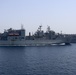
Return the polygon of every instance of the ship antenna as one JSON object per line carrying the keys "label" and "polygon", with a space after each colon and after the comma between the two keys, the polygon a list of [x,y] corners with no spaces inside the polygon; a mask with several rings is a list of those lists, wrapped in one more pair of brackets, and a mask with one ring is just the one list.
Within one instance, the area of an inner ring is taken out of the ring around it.
{"label": "ship antenna", "polygon": [[50,30],[50,26],[47,27],[47,32],[51,31]]}
{"label": "ship antenna", "polygon": [[21,28],[23,31],[24,27],[23,29],[23,24],[21,24]]}

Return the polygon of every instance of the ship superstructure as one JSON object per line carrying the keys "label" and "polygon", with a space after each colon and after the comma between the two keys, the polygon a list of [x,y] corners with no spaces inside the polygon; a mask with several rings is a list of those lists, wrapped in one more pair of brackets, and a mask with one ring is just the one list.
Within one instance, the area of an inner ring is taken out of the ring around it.
{"label": "ship superstructure", "polygon": [[67,40],[64,35],[57,33],[54,32],[56,31],[51,30],[49,25],[47,28],[47,31],[45,32],[40,28],[43,26],[39,26],[36,32],[32,35],[31,34],[29,31],[29,36],[26,36],[26,39],[25,44],[29,46],[29,45],[33,45],[37,46],[38,44],[38,46],[45,45],[43,46],[48,45],[58,45],[63,44],[61,43],[68,44],[70,42],[68,41]]}
{"label": "ship superstructure", "polygon": [[25,43],[25,29],[15,30],[14,31],[11,27],[10,29],[4,31],[4,33],[1,33],[0,36],[0,45],[4,45],[2,46],[6,45],[4,46],[9,45],[15,45],[13,46],[18,45],[24,45]]}

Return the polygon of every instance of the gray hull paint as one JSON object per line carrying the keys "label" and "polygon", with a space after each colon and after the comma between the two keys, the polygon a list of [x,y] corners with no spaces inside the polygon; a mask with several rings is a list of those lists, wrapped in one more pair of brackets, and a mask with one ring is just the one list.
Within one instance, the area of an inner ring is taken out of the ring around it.
{"label": "gray hull paint", "polygon": [[38,46],[45,45],[57,44],[66,43],[62,40],[25,40],[17,41],[19,40],[15,41],[17,40],[13,41],[9,40],[10,41],[0,41],[0,46],[36,46],[40,45]]}

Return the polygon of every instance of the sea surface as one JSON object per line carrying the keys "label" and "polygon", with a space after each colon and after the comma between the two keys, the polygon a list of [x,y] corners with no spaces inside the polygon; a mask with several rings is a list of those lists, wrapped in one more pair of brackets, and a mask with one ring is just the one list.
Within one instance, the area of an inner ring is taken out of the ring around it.
{"label": "sea surface", "polygon": [[72,45],[62,46],[48,46],[42,47],[44,46],[40,47],[0,47],[0,75],[76,75],[76,44],[70,44]]}

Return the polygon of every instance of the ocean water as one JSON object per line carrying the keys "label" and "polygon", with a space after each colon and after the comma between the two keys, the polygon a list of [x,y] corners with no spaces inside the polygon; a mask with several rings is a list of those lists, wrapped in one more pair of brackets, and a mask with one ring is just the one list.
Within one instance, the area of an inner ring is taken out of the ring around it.
{"label": "ocean water", "polygon": [[0,47],[0,75],[76,75],[76,44],[70,44],[72,45],[62,46],[53,46],[37,47]]}

